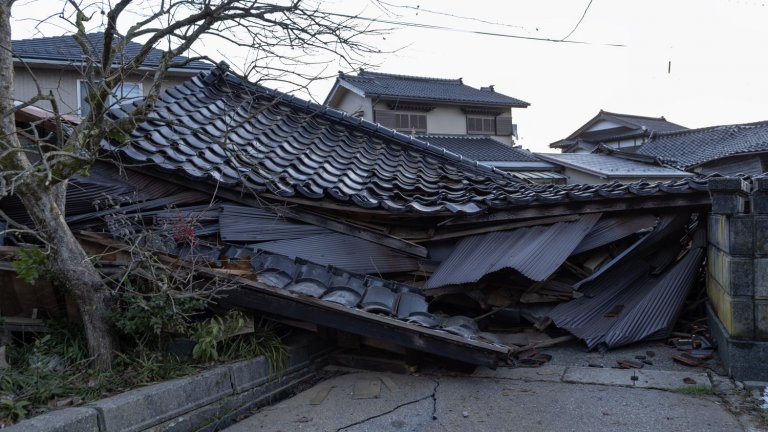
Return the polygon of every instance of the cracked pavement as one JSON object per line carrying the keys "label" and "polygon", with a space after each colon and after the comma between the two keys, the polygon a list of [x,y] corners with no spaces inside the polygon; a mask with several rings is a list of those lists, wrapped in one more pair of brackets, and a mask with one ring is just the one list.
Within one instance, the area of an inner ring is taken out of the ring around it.
{"label": "cracked pavement", "polygon": [[[614,377],[595,384],[587,380],[565,381],[578,374],[579,370],[554,367],[546,369],[500,369],[496,371],[480,370],[471,376],[430,374],[414,375],[399,375],[380,372],[355,372],[329,379],[295,396],[260,411],[225,430],[229,432],[260,431],[281,432],[300,431],[356,432],[369,431],[498,431],[515,430],[538,431],[659,431],[664,430],[687,431],[738,431],[745,430],[717,396],[687,395],[672,391],[679,377],[672,377],[667,390],[660,384],[639,388]],[[368,385],[380,381],[382,385]]]}

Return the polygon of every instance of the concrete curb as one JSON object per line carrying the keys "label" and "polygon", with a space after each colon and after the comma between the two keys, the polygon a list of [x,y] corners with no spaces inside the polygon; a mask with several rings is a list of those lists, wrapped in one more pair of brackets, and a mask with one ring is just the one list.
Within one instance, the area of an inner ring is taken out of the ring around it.
{"label": "concrete curb", "polygon": [[221,366],[195,375],[132,390],[79,407],[55,411],[35,417],[3,430],[10,432],[134,432],[153,431],[178,432],[192,430],[216,430],[229,424],[240,414],[267,403],[313,375],[318,367],[322,366],[324,357],[330,350],[329,346],[314,335],[300,335],[289,342],[288,351],[289,362],[287,368],[278,376],[270,376],[266,359],[262,357]]}
{"label": "concrete curb", "polygon": [[[700,386],[712,387],[712,382],[706,373],[698,371],[683,372],[671,371],[627,369],[579,367],[569,367],[553,365],[536,368],[500,368],[496,370],[479,369],[472,375],[481,378],[507,379],[529,381],[559,382],[566,383],[602,385],[653,389],[673,391],[680,390],[684,388]],[[684,381],[691,381],[690,385]]]}

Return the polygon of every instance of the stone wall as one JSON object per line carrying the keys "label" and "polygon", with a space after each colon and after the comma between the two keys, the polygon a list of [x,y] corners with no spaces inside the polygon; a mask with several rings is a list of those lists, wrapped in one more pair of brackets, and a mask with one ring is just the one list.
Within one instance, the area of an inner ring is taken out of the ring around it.
{"label": "stone wall", "polygon": [[768,345],[768,177],[757,177],[748,182],[737,177],[710,178],[709,185],[712,202],[712,211],[708,221],[707,291],[710,301],[710,328],[719,345],[719,352],[731,375],[738,379],[757,380],[768,380]]}

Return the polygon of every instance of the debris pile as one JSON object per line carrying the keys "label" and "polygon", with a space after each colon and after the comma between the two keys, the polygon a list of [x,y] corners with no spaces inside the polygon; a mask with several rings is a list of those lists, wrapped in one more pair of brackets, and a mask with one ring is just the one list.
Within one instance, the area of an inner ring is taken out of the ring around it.
{"label": "debris pile", "polygon": [[[536,340],[525,329],[565,331],[586,342],[588,348],[609,348],[667,336],[702,268],[704,240],[699,214],[709,206],[706,177],[657,183],[586,185],[552,185],[530,184],[417,139],[331,109],[244,82],[220,68],[162,93],[153,116],[164,120],[141,123],[126,142],[104,142],[104,153],[127,167],[106,162],[95,164],[86,175],[70,180],[66,219],[83,240],[114,251],[116,243],[142,234],[142,245],[181,263],[202,260],[210,264],[200,277],[229,277],[238,287],[227,292],[226,302],[335,337],[354,334],[358,343],[396,351],[423,352],[467,363],[493,366],[502,361],[535,367],[549,360],[536,350],[572,335]],[[16,196],[0,201],[0,209],[20,223],[30,222]],[[100,268],[105,272],[125,264],[115,259]],[[113,114],[120,118],[130,107],[120,107]]]}

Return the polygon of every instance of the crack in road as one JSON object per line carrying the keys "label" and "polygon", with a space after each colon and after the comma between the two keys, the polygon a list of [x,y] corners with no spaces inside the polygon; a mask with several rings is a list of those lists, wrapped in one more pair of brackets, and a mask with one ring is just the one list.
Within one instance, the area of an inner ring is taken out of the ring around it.
{"label": "crack in road", "polygon": [[334,432],[340,432],[346,429],[363,424],[367,422],[384,416],[392,413],[403,407],[415,404],[430,399],[434,400],[433,401],[432,419],[437,420],[436,409],[437,400],[436,396],[437,390],[440,385],[439,379],[434,379],[430,378],[435,384],[431,394],[413,401],[403,403],[387,411],[358,421],[339,428]]}

